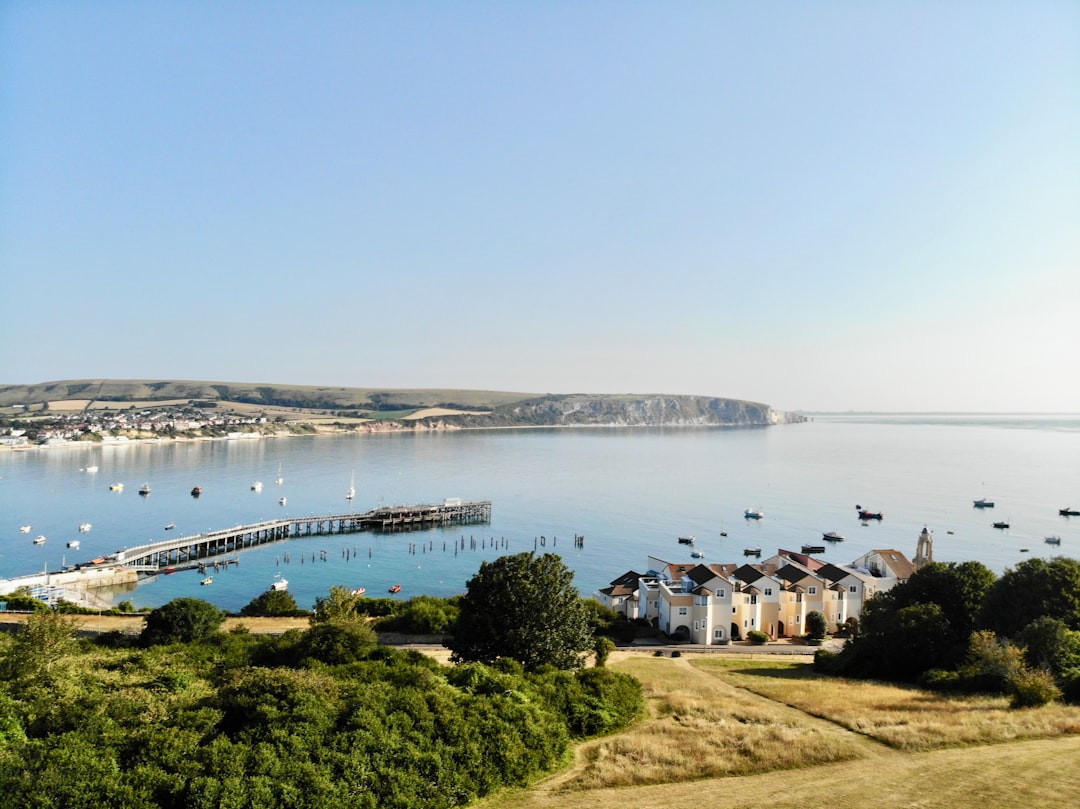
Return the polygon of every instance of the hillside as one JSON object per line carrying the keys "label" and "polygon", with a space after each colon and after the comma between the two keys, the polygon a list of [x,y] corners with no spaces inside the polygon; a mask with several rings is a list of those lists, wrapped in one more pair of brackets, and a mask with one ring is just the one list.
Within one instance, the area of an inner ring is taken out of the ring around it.
{"label": "hillside", "polygon": [[0,386],[0,407],[37,414],[45,408],[56,410],[146,407],[197,404],[216,407],[273,408],[276,416],[289,409],[293,420],[301,421],[313,413],[374,421],[379,429],[446,429],[536,426],[761,426],[802,419],[760,403],[716,397],[677,395],[550,394],[442,389],[387,389],[174,380],[118,380],[94,379]]}

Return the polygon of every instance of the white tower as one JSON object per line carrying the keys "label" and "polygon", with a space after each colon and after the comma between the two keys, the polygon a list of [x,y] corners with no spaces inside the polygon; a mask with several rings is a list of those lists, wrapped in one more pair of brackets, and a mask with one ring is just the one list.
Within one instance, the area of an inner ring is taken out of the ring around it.
{"label": "white tower", "polygon": [[932,534],[927,527],[924,527],[918,539],[916,554],[912,564],[917,571],[927,564],[933,562],[933,539]]}

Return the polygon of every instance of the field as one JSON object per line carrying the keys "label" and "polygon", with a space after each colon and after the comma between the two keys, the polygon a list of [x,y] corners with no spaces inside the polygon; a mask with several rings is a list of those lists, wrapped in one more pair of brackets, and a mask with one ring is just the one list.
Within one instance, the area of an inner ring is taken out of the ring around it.
{"label": "field", "polygon": [[797,663],[686,655],[676,660],[616,652],[609,665],[638,677],[645,685],[650,717],[626,732],[580,745],[571,767],[529,788],[501,795],[479,804],[486,809],[549,809],[620,804],[681,809],[693,807],[837,807],[985,809],[989,807],[1059,807],[1073,804],[1080,791],[1080,708],[1067,705],[1011,712],[1003,698],[951,699],[914,689],[815,677],[806,663]]}

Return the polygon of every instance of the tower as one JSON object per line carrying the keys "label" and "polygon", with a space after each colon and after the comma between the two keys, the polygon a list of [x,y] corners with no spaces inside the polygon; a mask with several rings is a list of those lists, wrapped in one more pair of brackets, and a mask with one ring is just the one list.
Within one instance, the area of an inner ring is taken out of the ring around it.
{"label": "tower", "polygon": [[914,569],[919,570],[927,564],[933,562],[933,539],[932,534],[925,525],[918,539],[917,548],[913,563]]}

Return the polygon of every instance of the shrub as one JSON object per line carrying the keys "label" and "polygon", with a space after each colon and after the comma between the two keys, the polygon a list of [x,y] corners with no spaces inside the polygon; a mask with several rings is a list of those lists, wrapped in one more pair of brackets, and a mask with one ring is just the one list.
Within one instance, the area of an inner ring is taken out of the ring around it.
{"label": "shrub", "polygon": [[612,651],[616,648],[614,642],[608,638],[604,637],[599,637],[594,644],[595,660],[596,666],[603,667]]}
{"label": "shrub", "polygon": [[810,639],[819,640],[825,638],[827,631],[827,620],[824,614],[814,609],[806,614],[806,623],[807,635]]}
{"label": "shrub", "polygon": [[219,629],[225,618],[224,612],[208,602],[193,598],[177,598],[152,611],[147,615],[144,628],[140,636],[142,643],[146,645],[168,644],[176,642],[189,643],[202,642]]}
{"label": "shrub", "polygon": [[1041,669],[1023,669],[1015,674],[1009,683],[1012,694],[1011,707],[1016,708],[1041,706],[1060,699],[1063,695],[1050,673]]}
{"label": "shrub", "polygon": [[841,659],[839,654],[823,649],[818,649],[814,655],[814,670],[823,674],[832,675],[839,675],[841,672]]}
{"label": "shrub", "polygon": [[768,642],[769,637],[765,632],[758,630],[750,630],[747,634],[747,640],[754,645],[762,645]]}

